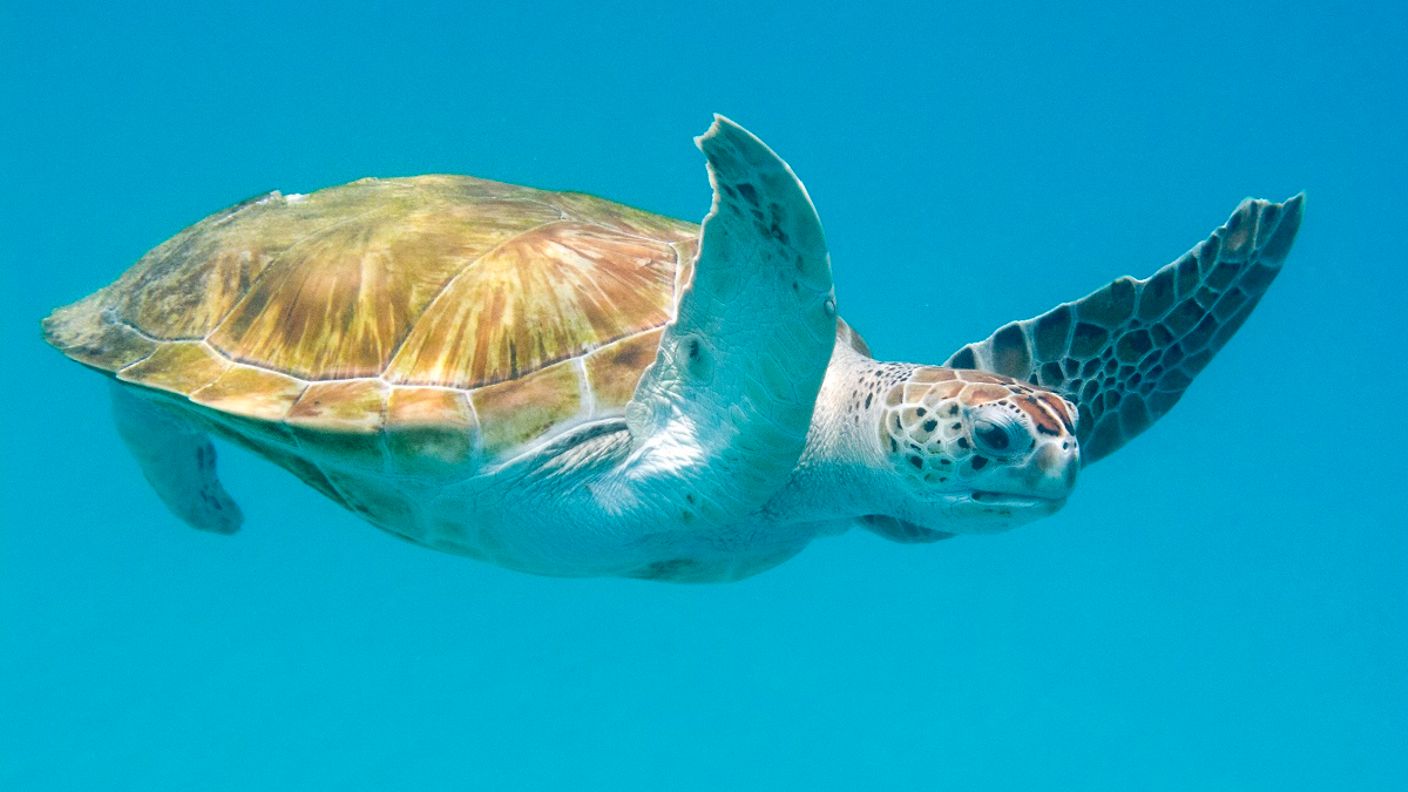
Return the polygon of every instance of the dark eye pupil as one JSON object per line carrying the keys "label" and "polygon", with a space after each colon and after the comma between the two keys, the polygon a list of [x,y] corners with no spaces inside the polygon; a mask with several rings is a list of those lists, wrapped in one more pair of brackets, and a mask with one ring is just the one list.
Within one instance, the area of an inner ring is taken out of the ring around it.
{"label": "dark eye pupil", "polygon": [[1006,431],[998,427],[989,425],[978,430],[978,439],[986,446],[994,450],[1001,451],[1007,450],[1010,444],[1010,439]]}

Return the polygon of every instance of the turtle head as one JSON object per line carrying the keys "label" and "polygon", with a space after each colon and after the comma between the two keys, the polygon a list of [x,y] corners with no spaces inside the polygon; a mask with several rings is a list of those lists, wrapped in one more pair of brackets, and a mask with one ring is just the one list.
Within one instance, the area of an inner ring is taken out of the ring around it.
{"label": "turtle head", "polygon": [[895,504],[890,515],[917,530],[950,534],[1003,530],[1054,512],[1062,506],[1073,487],[1081,464],[1075,432],[1077,408],[1059,395],[1010,378],[978,371],[917,365],[893,377],[878,411],[878,440],[897,481]]}

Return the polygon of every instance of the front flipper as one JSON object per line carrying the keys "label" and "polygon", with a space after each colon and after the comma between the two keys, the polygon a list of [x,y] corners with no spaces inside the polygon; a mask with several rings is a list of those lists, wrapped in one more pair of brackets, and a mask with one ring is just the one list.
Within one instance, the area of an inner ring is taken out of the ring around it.
{"label": "front flipper", "polygon": [[225,534],[236,533],[242,522],[242,512],[221,485],[215,471],[215,450],[206,433],[170,408],[130,392],[128,386],[114,384],[112,388],[113,412],[118,432],[137,461],[146,479],[171,512],[196,529]]}
{"label": "front flipper", "polygon": [[805,190],[786,163],[754,136],[725,118],[716,116],[713,126],[696,141],[706,157],[714,192],[713,205],[703,224],[700,247],[689,285],[682,291],[675,318],[663,335],[656,358],[639,382],[626,414],[636,451],[647,459],[646,469],[668,466],[690,481],[675,488],[683,500],[736,517],[760,507],[792,471],[804,447],[817,394],[829,362],[837,331],[829,258],[819,219]]}
{"label": "front flipper", "polygon": [[1006,325],[987,339],[960,349],[945,364],[950,367],[987,370],[1052,389],[1078,405],[1080,417],[1077,433],[1084,465],[1107,456],[1168,412],[1200,371],[1240,327],[1278,273],[1301,221],[1303,196],[1298,195],[1282,204],[1247,199],[1225,224],[1187,254],[1141,281],[1126,276],[1079,300],[1059,306],[1039,317]]}
{"label": "front flipper", "polygon": [[858,520],[863,527],[880,536],[895,542],[905,544],[930,543],[955,537],[956,534],[934,530],[886,515],[865,515]]}

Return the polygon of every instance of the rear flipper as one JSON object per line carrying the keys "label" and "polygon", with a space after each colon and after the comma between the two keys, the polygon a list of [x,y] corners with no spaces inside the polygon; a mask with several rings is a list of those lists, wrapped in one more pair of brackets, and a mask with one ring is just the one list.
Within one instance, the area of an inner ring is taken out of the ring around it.
{"label": "rear flipper", "polygon": [[209,437],[192,422],[170,408],[131,392],[128,386],[113,385],[113,413],[118,431],[139,464],[145,477],[171,512],[196,529],[225,534],[236,532],[243,521],[242,512],[221,485],[216,475],[216,453]]}

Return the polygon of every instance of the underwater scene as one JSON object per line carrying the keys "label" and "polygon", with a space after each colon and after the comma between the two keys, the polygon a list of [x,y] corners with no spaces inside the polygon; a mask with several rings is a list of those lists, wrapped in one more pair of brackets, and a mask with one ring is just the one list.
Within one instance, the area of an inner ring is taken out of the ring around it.
{"label": "underwater scene", "polygon": [[103,4],[15,2],[0,7],[0,173],[0,330],[8,357],[0,506],[0,790],[799,789],[1406,790],[1408,782],[1408,537],[1402,502],[1408,242],[1402,208],[1408,200],[1408,11],[1398,5],[1177,3],[1131,12],[1096,3],[880,4],[835,10],[807,4]]}

